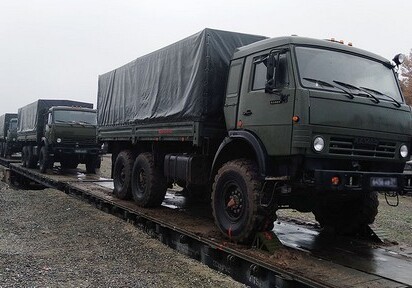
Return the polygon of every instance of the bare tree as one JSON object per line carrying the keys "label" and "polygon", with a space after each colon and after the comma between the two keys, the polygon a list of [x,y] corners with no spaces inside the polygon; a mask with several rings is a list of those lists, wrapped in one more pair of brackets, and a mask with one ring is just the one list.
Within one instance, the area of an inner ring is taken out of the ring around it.
{"label": "bare tree", "polygon": [[400,80],[401,88],[407,104],[412,105],[412,48],[401,67],[400,72],[401,78]]}

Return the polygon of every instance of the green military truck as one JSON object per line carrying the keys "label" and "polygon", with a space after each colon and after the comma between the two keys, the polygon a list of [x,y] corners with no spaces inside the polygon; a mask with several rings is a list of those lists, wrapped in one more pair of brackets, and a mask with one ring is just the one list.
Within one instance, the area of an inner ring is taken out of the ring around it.
{"label": "green military truck", "polygon": [[21,152],[21,147],[17,141],[17,113],[7,113],[0,116],[0,157],[9,157],[15,153]]}
{"label": "green military truck", "polygon": [[272,229],[277,209],[290,208],[313,213],[323,227],[331,227],[339,233],[354,233],[373,222],[378,211],[377,191],[401,191],[410,181],[402,172],[409,155],[411,140],[411,109],[404,101],[398,83],[394,65],[388,60],[366,51],[331,41],[311,39],[293,36],[268,39],[258,36],[207,29],[197,34],[145,56],[99,77],[98,98],[98,138],[107,144],[113,160],[114,195],[123,199],[132,196],[139,206],[152,207],[161,204],[167,188],[173,183],[185,186],[190,194],[211,193],[211,204],[215,222],[223,234],[237,242],[250,242],[257,231]]}
{"label": "green military truck", "polygon": [[38,100],[23,107],[18,110],[18,120],[17,141],[21,143],[22,149],[22,166],[30,168],[36,168],[38,162],[41,173],[45,173],[47,169],[53,167],[54,162],[60,162],[62,168],[69,168],[73,169],[77,167],[80,162],[86,164],[86,169],[88,173],[94,173],[99,166],[100,156],[100,148],[98,144],[96,135],[97,123],[97,119],[96,110],[92,110],[94,104],[68,100]]}

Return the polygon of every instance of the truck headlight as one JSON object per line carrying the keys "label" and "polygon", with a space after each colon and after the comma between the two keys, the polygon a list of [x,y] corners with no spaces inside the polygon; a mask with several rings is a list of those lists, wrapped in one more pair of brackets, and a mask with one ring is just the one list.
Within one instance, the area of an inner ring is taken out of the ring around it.
{"label": "truck headlight", "polygon": [[402,158],[406,158],[408,155],[408,148],[404,143],[402,146],[401,144],[400,151],[400,155]]}
{"label": "truck headlight", "polygon": [[324,139],[320,136],[318,136],[314,139],[313,144],[313,148],[316,152],[320,152],[324,149],[325,143]]}
{"label": "truck headlight", "polygon": [[57,143],[61,143],[62,139],[61,141],[61,138],[57,138],[56,141]]}

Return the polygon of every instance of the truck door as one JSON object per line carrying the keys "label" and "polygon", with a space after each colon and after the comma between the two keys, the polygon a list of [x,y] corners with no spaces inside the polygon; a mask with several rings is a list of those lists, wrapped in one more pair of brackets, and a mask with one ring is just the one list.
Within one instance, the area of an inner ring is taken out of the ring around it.
{"label": "truck door", "polygon": [[[240,95],[237,128],[243,129],[251,131],[257,135],[263,143],[269,155],[289,155],[291,151],[292,122],[295,94],[294,84],[289,51],[280,49],[257,53],[249,56],[246,59]],[[265,86],[267,79],[269,54],[274,54],[272,59],[277,59],[273,69],[274,79],[277,88],[270,92],[265,92]]]}

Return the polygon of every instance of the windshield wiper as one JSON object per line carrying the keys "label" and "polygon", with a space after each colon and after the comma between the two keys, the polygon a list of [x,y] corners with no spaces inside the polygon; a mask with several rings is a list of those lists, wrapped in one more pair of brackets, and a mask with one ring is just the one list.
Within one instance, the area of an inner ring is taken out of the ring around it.
{"label": "windshield wiper", "polygon": [[321,80],[319,80],[311,78],[302,78],[307,81],[315,83],[322,86],[339,89],[345,93],[349,99],[354,99],[354,95],[350,92],[345,89],[342,88],[338,86],[336,86],[325,81]]}
{"label": "windshield wiper", "polygon": [[390,99],[394,102],[393,105],[395,105],[397,107],[401,107],[401,103],[400,103],[395,99],[392,97],[381,92],[370,88],[364,87],[359,87],[361,88],[368,91],[375,93],[380,96],[384,96]]}
{"label": "windshield wiper", "polygon": [[369,97],[367,98],[372,98],[371,100],[376,103],[379,103],[380,101],[379,99],[365,89],[361,87],[357,87],[351,84],[346,83],[344,82],[333,80],[333,82],[345,87],[356,90],[364,92],[364,94],[362,93],[356,94],[361,96],[363,95]]}

